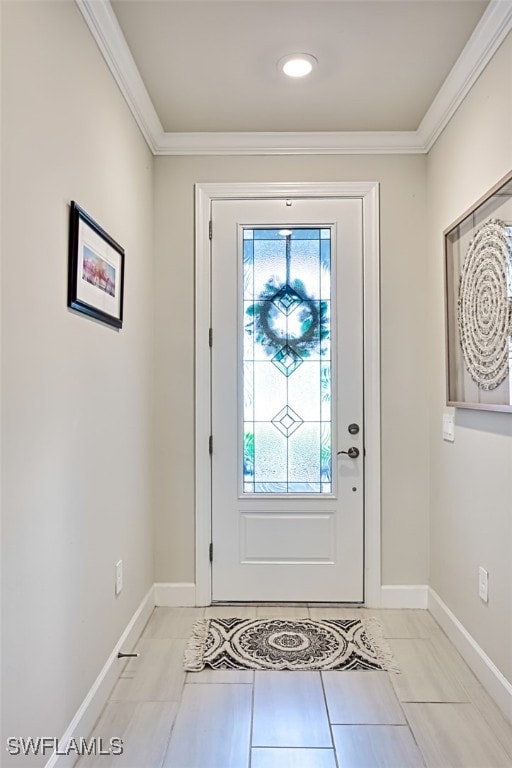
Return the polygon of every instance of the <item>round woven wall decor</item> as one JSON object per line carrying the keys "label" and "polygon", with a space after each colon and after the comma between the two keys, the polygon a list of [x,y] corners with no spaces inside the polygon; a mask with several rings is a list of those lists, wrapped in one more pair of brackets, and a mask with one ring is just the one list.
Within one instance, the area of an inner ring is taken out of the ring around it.
{"label": "round woven wall decor", "polygon": [[512,332],[512,238],[504,222],[491,219],[484,223],[477,231],[469,246],[461,271],[459,287],[458,320],[460,339],[464,360],[471,377],[482,390],[494,390],[509,374],[510,340]]}

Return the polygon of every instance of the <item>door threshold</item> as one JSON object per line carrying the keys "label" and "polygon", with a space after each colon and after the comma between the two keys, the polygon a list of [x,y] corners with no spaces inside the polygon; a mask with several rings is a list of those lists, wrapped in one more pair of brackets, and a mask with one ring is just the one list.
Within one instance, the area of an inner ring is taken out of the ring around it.
{"label": "door threshold", "polygon": [[272,601],[211,601],[211,607],[220,606],[251,607],[259,606],[266,607],[280,607],[329,608],[364,608],[366,604],[359,602],[294,602]]}

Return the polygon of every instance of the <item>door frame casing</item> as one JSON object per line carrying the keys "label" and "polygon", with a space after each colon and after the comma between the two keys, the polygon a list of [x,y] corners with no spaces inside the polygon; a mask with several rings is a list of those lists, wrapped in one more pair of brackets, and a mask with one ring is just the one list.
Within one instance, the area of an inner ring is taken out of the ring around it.
{"label": "door frame casing", "polygon": [[211,350],[209,344],[209,329],[211,325],[211,242],[209,235],[212,202],[216,200],[326,198],[360,198],[363,206],[363,302],[364,426],[365,444],[364,503],[364,583],[365,605],[379,608],[381,601],[381,538],[380,383],[380,260],[379,237],[379,182],[333,182],[257,183],[199,183],[195,185],[195,481],[195,515],[196,605],[203,606],[211,604],[211,566],[209,558],[209,548],[212,537],[211,503],[212,481],[209,442],[211,427]]}

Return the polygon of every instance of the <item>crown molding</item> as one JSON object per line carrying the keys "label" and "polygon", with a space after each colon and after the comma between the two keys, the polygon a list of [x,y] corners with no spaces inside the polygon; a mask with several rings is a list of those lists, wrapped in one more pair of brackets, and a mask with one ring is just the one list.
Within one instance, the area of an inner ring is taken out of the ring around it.
{"label": "crown molding", "polygon": [[157,114],[113,10],[109,0],[75,0],[109,68],[121,91],[145,139],[153,153],[155,153],[157,141],[164,133],[163,127]]}
{"label": "crown molding", "polygon": [[425,150],[418,143],[417,132],[377,132],[262,132],[200,133],[164,133],[157,144],[155,155],[256,155],[357,154],[420,153]]}
{"label": "crown molding", "polygon": [[417,131],[418,137],[423,146],[425,153],[429,151],[499,47],[512,28],[512,0],[491,0],[469,40],[423,118]]}
{"label": "crown molding", "polygon": [[468,42],[430,106],[416,131],[332,132],[165,132],[130,51],[109,0],[75,0],[145,139],[154,155],[293,155],[378,154],[423,154],[429,151],[477,79],[512,28],[512,0],[491,0]]}

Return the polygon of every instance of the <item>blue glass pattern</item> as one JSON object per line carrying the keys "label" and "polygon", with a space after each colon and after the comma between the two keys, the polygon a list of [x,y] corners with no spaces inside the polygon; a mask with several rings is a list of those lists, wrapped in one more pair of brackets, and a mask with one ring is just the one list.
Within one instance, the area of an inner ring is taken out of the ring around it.
{"label": "blue glass pattern", "polygon": [[285,315],[287,316],[297,308],[304,300],[288,285],[285,285],[275,294],[271,300],[274,305]]}
{"label": "blue glass pattern", "polygon": [[303,361],[299,354],[294,349],[288,345],[286,345],[272,358],[272,362],[276,368],[282,372],[285,376],[289,376],[301,365]]}
{"label": "blue glass pattern", "polygon": [[243,229],[243,474],[243,492],[247,494],[332,494],[331,389],[331,228],[252,228]]}

